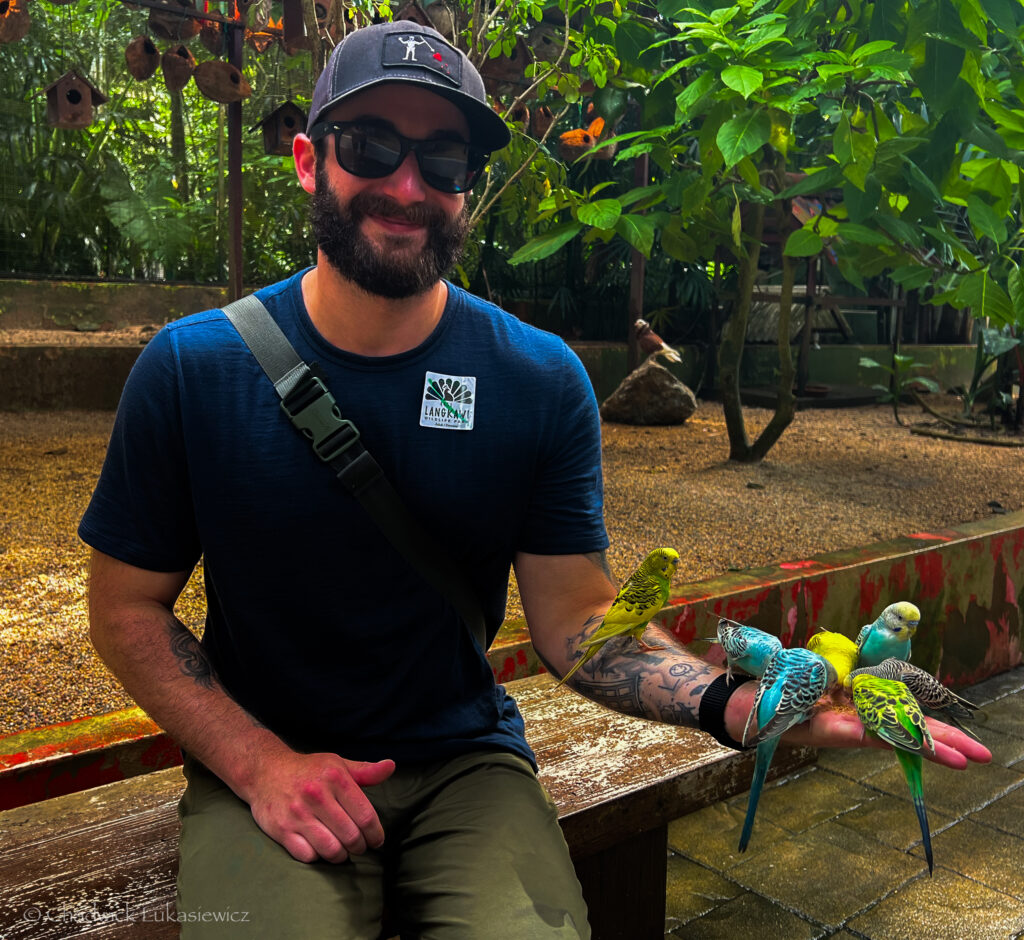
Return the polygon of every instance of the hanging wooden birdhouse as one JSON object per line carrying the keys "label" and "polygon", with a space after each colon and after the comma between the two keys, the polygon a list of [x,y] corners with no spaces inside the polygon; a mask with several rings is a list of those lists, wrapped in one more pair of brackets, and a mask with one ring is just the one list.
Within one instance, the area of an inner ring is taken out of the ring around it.
{"label": "hanging wooden birdhouse", "polygon": [[19,41],[28,33],[31,21],[27,6],[27,0],[0,0],[0,43],[11,43]]}
{"label": "hanging wooden birdhouse", "polygon": [[199,19],[181,13],[180,10],[196,10],[193,0],[165,0],[166,7],[158,9],[154,8],[150,10],[148,23],[151,33],[161,39],[173,41],[186,41],[196,36],[200,32],[201,26]]}
{"label": "hanging wooden birdhouse", "polygon": [[125,55],[127,66],[131,75],[138,80],[145,80],[151,77],[156,71],[160,64],[160,55],[156,46],[148,36],[141,35],[134,38],[126,48]]}
{"label": "hanging wooden birdhouse", "polygon": [[187,47],[183,45],[177,45],[164,52],[161,59],[161,63],[165,85],[171,91],[179,91],[187,85],[196,67],[196,61]]}
{"label": "hanging wooden birdhouse", "polygon": [[47,100],[47,121],[52,126],[64,129],[81,129],[89,126],[94,118],[94,109],[107,102],[108,98],[77,72],[73,70],[66,73],[45,89]]}
{"label": "hanging wooden birdhouse", "polygon": [[291,101],[286,101],[251,129],[261,128],[262,132],[265,154],[288,156],[292,153],[292,145],[295,135],[304,130],[306,123],[306,113]]}
{"label": "hanging wooden birdhouse", "polygon": [[219,60],[208,60],[197,65],[193,72],[193,78],[200,92],[208,99],[222,103],[230,103],[240,101],[250,96],[252,92],[251,86],[237,67],[227,62]]}

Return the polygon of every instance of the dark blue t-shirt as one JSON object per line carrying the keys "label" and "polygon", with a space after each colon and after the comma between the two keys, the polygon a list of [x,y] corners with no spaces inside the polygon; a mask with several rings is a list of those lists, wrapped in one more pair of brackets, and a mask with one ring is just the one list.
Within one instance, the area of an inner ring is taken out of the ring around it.
{"label": "dark blue t-shirt", "polygon": [[[157,571],[189,571],[203,555],[208,609],[203,644],[221,681],[241,705],[299,750],[332,750],[350,759],[417,761],[497,746],[532,758],[515,704],[495,682],[488,663],[450,604],[413,572],[283,414],[272,385],[221,310],[211,310],[169,324],[148,343],[126,383],[100,479],[78,532],[88,545],[134,566]],[[318,363],[343,416],[353,421],[392,484],[431,536],[444,563],[465,569],[478,591],[492,633],[502,621],[513,553],[570,554],[602,550],[608,544],[603,522],[599,421],[596,400],[583,366],[565,343],[452,286],[440,324],[422,345],[399,355],[373,358],[346,353],[328,344],[313,327],[301,298],[301,273],[257,293],[303,359]]]}

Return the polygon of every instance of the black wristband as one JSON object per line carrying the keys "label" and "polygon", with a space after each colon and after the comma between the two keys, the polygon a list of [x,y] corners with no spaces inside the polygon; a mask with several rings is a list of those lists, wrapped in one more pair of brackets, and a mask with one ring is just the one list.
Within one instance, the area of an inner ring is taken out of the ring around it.
{"label": "black wristband", "polygon": [[749,750],[750,748],[735,740],[727,733],[724,720],[725,708],[731,696],[739,687],[747,682],[754,681],[753,677],[734,674],[731,681],[725,672],[716,678],[707,688],[700,701],[698,716],[698,725],[701,730],[715,738],[720,744],[736,750]]}

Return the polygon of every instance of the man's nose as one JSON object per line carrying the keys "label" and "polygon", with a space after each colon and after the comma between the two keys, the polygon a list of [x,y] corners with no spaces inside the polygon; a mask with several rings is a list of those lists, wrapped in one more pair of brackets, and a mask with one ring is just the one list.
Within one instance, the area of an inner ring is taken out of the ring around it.
{"label": "man's nose", "polygon": [[426,198],[428,187],[421,175],[415,153],[410,151],[400,165],[387,177],[382,181],[386,192],[401,202],[409,203],[422,201]]}

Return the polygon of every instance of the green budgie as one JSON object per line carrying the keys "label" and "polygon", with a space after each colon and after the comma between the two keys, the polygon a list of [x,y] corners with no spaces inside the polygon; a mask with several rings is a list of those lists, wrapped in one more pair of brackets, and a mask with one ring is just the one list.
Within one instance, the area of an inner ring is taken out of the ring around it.
{"label": "green budgie", "polygon": [[908,688],[920,705],[940,714],[944,720],[977,739],[977,735],[973,731],[962,724],[962,720],[973,720],[978,707],[945,687],[939,680],[921,668],[899,659],[887,658],[876,666],[854,669],[849,675],[867,674],[903,682]]}
{"label": "green budgie", "polygon": [[[758,802],[769,767],[782,733],[810,718],[817,701],[835,684],[836,674],[833,666],[821,656],[806,649],[797,647],[780,650],[769,659],[759,683],[743,735],[743,744],[751,740],[757,743],[755,762],[746,815],[738,847],[740,852],[745,852],[751,835]],[[756,720],[757,731],[753,736],[749,735],[751,722]]]}
{"label": "green budgie", "polygon": [[590,638],[581,642],[578,648],[583,654],[558,684],[563,684],[609,640],[619,636],[632,636],[640,649],[650,650],[659,648],[649,646],[643,642],[642,635],[648,623],[668,599],[670,582],[679,564],[679,555],[673,548],[659,548],[650,553],[620,589],[599,627]]}
{"label": "green budgie", "polygon": [[727,674],[731,681],[733,668],[737,668],[753,676],[760,677],[764,672],[769,658],[783,647],[778,637],[753,627],[747,626],[722,617],[718,623],[716,640],[722,646],[727,658]]}
{"label": "green budgie", "polygon": [[911,642],[921,618],[920,610],[913,603],[901,601],[888,605],[873,623],[866,625],[860,630],[856,642],[859,652],[858,666],[874,666],[889,657],[909,661],[911,653]]}
{"label": "green budgie", "polygon": [[854,706],[868,733],[888,743],[894,748],[908,784],[921,829],[923,846],[930,874],[934,870],[929,828],[923,794],[922,773],[922,751],[925,746],[934,754],[934,744],[921,709],[908,688],[903,682],[862,673],[849,678]]}

